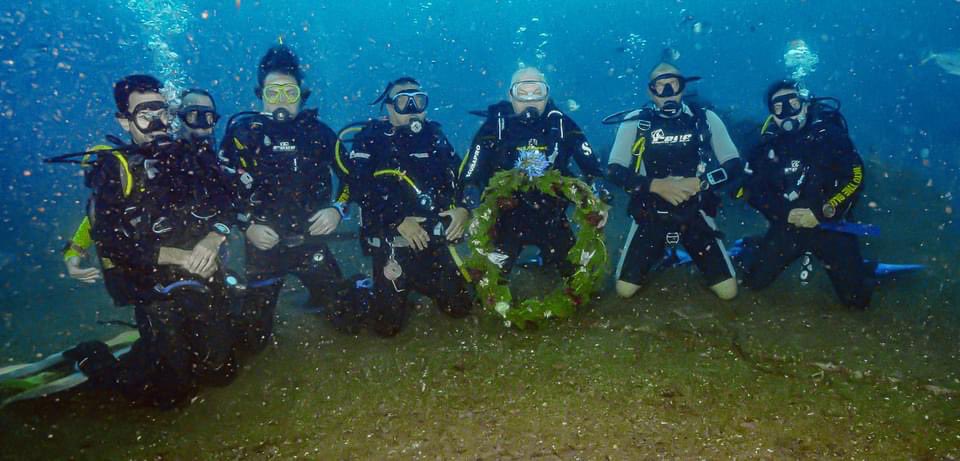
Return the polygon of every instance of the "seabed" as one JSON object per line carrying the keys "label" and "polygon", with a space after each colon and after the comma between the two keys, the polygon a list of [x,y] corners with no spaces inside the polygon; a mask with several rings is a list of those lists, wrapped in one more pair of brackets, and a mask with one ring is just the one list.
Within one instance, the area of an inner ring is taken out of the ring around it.
{"label": "seabed", "polygon": [[[864,254],[889,261],[928,264],[928,272],[883,282],[868,312],[849,311],[837,303],[823,270],[816,271],[810,286],[801,288],[793,266],[772,288],[760,293],[744,292],[732,302],[717,301],[688,267],[661,272],[635,299],[624,301],[607,292],[572,320],[551,322],[536,330],[506,329],[494,313],[483,312],[464,320],[447,319],[422,299],[404,332],[392,339],[338,334],[323,321],[294,307],[306,297],[301,291],[282,297],[274,346],[248,363],[237,380],[226,388],[204,389],[190,406],[172,411],[136,408],[102,394],[77,392],[14,405],[0,412],[0,459],[209,459],[222,460],[323,459],[797,459],[960,459],[960,314],[957,310],[960,249],[953,242],[957,232],[937,227],[948,218],[942,209],[907,207],[911,203],[939,204],[935,191],[924,188],[919,178],[873,179],[875,205],[860,216],[885,229],[882,237],[869,239]],[[558,282],[552,274],[525,271],[515,275],[514,289],[523,296],[545,290]],[[760,227],[729,209],[722,225],[731,237]],[[71,344],[85,336],[107,337],[111,328],[91,328],[39,342]],[[20,336],[2,352],[20,361],[28,356]],[[614,257],[623,236],[608,236]],[[68,301],[82,305],[82,293],[68,293]],[[610,228],[622,229],[626,223],[614,221]]]}

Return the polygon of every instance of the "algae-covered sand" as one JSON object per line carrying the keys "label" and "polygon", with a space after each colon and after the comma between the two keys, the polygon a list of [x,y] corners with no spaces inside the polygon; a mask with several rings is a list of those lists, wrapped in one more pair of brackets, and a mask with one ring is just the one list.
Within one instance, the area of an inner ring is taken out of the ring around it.
{"label": "algae-covered sand", "polygon": [[[814,458],[892,459],[952,459],[960,457],[960,325],[956,309],[959,250],[952,244],[933,192],[912,190],[912,198],[933,204],[910,215],[885,211],[900,208],[895,200],[911,200],[890,185],[891,201],[876,200],[868,218],[886,231],[864,250],[894,262],[922,262],[931,266],[926,274],[884,282],[868,312],[849,311],[837,304],[822,269],[804,289],[791,269],[768,292],[743,294],[731,303],[717,302],[688,268],[667,270],[636,298],[624,302],[607,293],[574,319],[531,331],[508,329],[487,312],[464,320],[446,319],[422,300],[407,329],[394,340],[339,335],[317,318],[294,308],[304,293],[285,294],[274,345],[249,363],[230,387],[204,390],[190,406],[176,411],[137,409],[103,395],[80,392],[12,406],[0,412],[0,441],[3,459],[600,459],[695,458],[807,459]],[[516,290],[528,293],[557,282],[550,274],[519,273]],[[728,210],[726,227],[754,229],[757,222],[746,219],[742,226],[736,210]],[[93,332],[75,333],[66,343]],[[623,237],[611,236],[612,249]],[[108,337],[109,330],[101,328],[95,334]],[[908,238],[895,231],[909,228]]]}

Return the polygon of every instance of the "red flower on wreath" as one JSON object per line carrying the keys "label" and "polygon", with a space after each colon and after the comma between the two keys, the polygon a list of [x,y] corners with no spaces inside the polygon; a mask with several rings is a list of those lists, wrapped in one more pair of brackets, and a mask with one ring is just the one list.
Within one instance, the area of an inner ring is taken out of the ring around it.
{"label": "red flower on wreath", "polygon": [[478,281],[482,279],[484,274],[480,269],[474,268],[472,268],[468,270],[468,275],[470,276],[471,280]]}
{"label": "red flower on wreath", "polygon": [[591,212],[584,218],[591,226],[595,227],[599,227],[599,225],[603,219],[599,213],[595,212]]}
{"label": "red flower on wreath", "polygon": [[517,207],[519,204],[518,200],[514,197],[501,197],[497,199],[497,205],[500,210],[507,211],[511,210]]}

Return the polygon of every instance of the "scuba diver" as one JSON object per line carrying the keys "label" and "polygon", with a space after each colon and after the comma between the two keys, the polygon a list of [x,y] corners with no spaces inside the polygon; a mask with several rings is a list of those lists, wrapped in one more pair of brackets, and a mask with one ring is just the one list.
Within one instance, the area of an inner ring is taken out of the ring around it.
{"label": "scuba diver", "polygon": [[[180,96],[181,105],[175,112],[180,121],[179,138],[195,144],[195,151],[206,165],[215,165],[217,161],[214,133],[214,128],[220,117],[217,111],[213,96],[205,90],[193,88],[183,91]],[[82,263],[89,255],[93,242],[90,236],[90,220],[85,216],[64,249],[63,256],[68,276],[73,279],[85,283],[94,283],[101,278],[105,278],[105,283],[110,286],[118,282],[109,274],[104,274],[95,266],[83,267]],[[214,171],[205,167],[205,171]],[[104,150],[110,146],[102,146]]]}
{"label": "scuba diver", "polygon": [[767,89],[765,101],[770,114],[762,131],[762,140],[748,159],[742,191],[749,204],[760,212],[769,222],[768,232],[751,247],[746,248],[744,286],[758,290],[769,286],[788,265],[808,252],[822,261],[837,294],[843,303],[851,307],[866,308],[870,302],[873,284],[861,255],[857,236],[850,232],[844,232],[840,226],[851,218],[851,211],[862,192],[864,175],[863,163],[848,134],[846,122],[836,105],[828,104],[833,98],[813,98],[805,96],[795,80],[782,80],[774,83]]}
{"label": "scuba diver", "polygon": [[[548,165],[547,169],[555,169],[565,176],[574,176],[570,163],[572,157],[586,181],[591,184],[595,193],[607,202],[609,195],[603,177],[603,170],[583,132],[569,116],[561,112],[550,97],[550,89],[543,73],[533,67],[524,67],[513,74],[508,92],[508,100],[494,104],[482,115],[487,118],[474,137],[469,151],[461,166],[461,180],[465,205],[470,209],[476,208],[489,181],[496,172],[516,168],[522,155],[540,154]],[[568,201],[533,191],[520,194],[514,208],[503,211],[495,227],[497,252],[493,255],[504,274],[509,274],[524,245],[534,245],[539,248],[543,263],[556,266],[562,275],[570,276],[575,268],[565,258],[575,242],[570,222],[566,215]],[[603,210],[598,228],[604,228],[607,218],[607,212]]]}
{"label": "scuba diver", "polygon": [[202,142],[208,143],[216,154],[216,140],[214,136],[214,129],[220,118],[213,96],[207,90],[192,88],[183,91],[180,96],[181,103],[175,112],[180,123],[179,138],[187,140],[193,143]]}
{"label": "scuba diver", "polygon": [[237,199],[239,227],[246,235],[246,295],[237,322],[238,346],[246,352],[258,352],[266,346],[272,336],[274,311],[287,273],[297,276],[309,291],[308,307],[330,311],[338,301],[337,291],[343,278],[339,267],[326,242],[326,237],[336,229],[344,214],[348,196],[345,191],[337,200],[333,200],[331,167],[337,138],[334,132],[319,120],[316,109],[302,109],[310,93],[303,86],[304,75],[296,55],[286,46],[278,45],[269,49],[259,62],[256,93],[263,103],[263,112],[240,113],[232,116],[218,154],[223,170],[231,177]]}
{"label": "scuba diver", "polygon": [[609,160],[608,175],[611,182],[623,188],[629,197],[627,212],[633,220],[617,269],[616,291],[622,298],[629,298],[638,291],[652,269],[664,259],[665,248],[675,250],[677,245],[682,245],[692,257],[711,290],[721,299],[728,300],[736,297],[737,285],[733,266],[714,223],[720,202],[716,189],[732,175],[742,170],[738,151],[720,118],[714,112],[684,101],[685,87],[700,77],[686,77],[673,65],[661,62],[651,71],[647,91],[653,104],[638,110],[623,112],[605,118],[604,124],[618,123],[619,127]]}
{"label": "scuba diver", "polygon": [[[190,142],[172,140],[167,134],[170,124],[169,108],[161,93],[161,83],[149,75],[128,75],[114,85],[117,123],[130,135],[132,145],[87,152],[82,163],[87,169],[84,183],[93,190],[88,206],[90,233],[105,272],[119,274],[107,287],[117,304],[133,304],[139,336],[129,352],[116,359],[105,342],[87,341],[63,353],[86,375],[93,386],[118,390],[133,402],[166,408],[187,402],[199,385],[224,385],[234,377],[233,336],[218,253],[229,232],[231,197],[226,184],[208,180],[220,174],[215,166],[203,165]],[[51,162],[70,160],[55,157]]]}
{"label": "scuba diver", "polygon": [[403,77],[388,83],[384,91],[373,103],[387,109],[388,119],[368,122],[353,139],[348,168],[352,194],[358,197],[362,211],[361,239],[373,260],[373,292],[368,319],[371,328],[379,335],[389,337],[400,332],[409,309],[408,296],[412,289],[430,297],[441,311],[455,318],[465,317],[472,310],[473,298],[454,258],[451,243],[461,239],[470,216],[459,197],[457,170],[460,161],[438,123],[425,119],[429,96],[413,78]]}

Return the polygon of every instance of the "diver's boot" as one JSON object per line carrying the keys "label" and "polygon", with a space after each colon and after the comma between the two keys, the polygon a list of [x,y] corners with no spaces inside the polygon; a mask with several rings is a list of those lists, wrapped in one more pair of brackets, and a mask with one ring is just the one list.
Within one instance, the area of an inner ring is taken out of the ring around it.
{"label": "diver's boot", "polygon": [[111,371],[119,364],[119,360],[112,354],[108,346],[104,343],[100,341],[87,341],[79,344],[73,348],[63,352],[63,356],[70,360],[75,362],[77,369],[85,374],[92,383],[98,386],[114,384]]}

